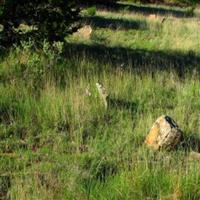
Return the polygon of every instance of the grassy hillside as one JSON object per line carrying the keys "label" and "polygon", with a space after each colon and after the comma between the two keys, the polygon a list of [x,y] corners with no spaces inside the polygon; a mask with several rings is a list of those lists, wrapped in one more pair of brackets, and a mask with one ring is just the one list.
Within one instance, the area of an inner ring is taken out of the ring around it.
{"label": "grassy hillside", "polygon": [[[153,16],[141,13],[135,13],[124,10],[120,12],[99,10],[94,17],[84,15],[84,24],[91,24],[93,31],[90,37],[86,36],[81,32],[65,39],[69,42],[64,46],[60,43],[56,43],[53,48],[45,42],[42,49],[35,49],[31,42],[25,43],[6,52],[1,52],[0,63],[0,199],[86,199],[142,199],[169,199],[200,200],[200,181],[199,160],[191,159],[187,153],[191,150],[199,151],[200,137],[200,70],[199,17],[188,18],[159,15]],[[143,144],[144,139],[156,118],[163,114],[167,114],[173,117],[183,131],[188,145],[187,149],[181,148],[173,152],[154,152],[147,148]],[[97,81],[103,82],[115,104],[106,109],[100,99],[95,84]],[[119,100],[124,104],[118,105]]]}
{"label": "grassy hillside", "polygon": [[176,5],[182,6],[186,5],[184,6],[195,4],[199,4],[199,0],[122,0],[125,2],[140,3],[150,3],[161,4]]}

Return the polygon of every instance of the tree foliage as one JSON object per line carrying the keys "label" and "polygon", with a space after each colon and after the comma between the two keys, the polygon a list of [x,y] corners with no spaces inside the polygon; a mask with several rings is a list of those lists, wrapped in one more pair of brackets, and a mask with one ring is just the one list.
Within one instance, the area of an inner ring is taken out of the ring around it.
{"label": "tree foliage", "polygon": [[[15,43],[23,39],[29,38],[31,37],[38,41],[45,39],[49,41],[54,41],[63,40],[66,35],[76,30],[77,26],[76,22],[78,18],[79,10],[76,3],[76,0],[21,0],[0,0],[0,24],[3,25],[3,30],[1,33],[1,42],[7,45]],[[21,30],[19,27],[24,24],[25,30]]]}

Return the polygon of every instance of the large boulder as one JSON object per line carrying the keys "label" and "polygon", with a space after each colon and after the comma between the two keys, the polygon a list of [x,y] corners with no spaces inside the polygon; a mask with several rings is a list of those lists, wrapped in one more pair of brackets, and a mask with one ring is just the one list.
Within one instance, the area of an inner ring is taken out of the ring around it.
{"label": "large boulder", "polygon": [[164,116],[159,117],[153,125],[150,131],[145,140],[145,144],[150,147],[156,150],[163,149],[173,149],[177,147],[177,146],[181,141],[183,135],[181,130],[180,130],[178,126],[173,119],[168,116],[162,115]]}

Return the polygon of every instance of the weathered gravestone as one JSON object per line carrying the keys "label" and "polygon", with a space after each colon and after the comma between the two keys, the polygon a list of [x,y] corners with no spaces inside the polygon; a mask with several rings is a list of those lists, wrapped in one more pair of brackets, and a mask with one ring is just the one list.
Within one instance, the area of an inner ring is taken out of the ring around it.
{"label": "weathered gravestone", "polygon": [[79,37],[83,39],[89,40],[91,38],[93,30],[91,26],[90,25],[86,25],[82,27],[83,28],[78,29],[78,31],[74,33],[74,35]]}
{"label": "weathered gravestone", "polygon": [[159,117],[153,125],[150,131],[145,140],[145,144],[150,147],[156,150],[163,149],[173,149],[177,147],[177,146],[181,141],[183,135],[181,130],[180,130],[178,126],[173,119],[168,116],[162,115],[164,116]]}

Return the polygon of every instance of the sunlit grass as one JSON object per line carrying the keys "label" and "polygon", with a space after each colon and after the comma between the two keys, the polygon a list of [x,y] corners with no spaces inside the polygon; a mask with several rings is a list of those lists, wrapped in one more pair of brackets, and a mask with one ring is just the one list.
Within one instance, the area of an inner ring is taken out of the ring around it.
{"label": "sunlit grass", "polygon": [[[102,23],[106,23],[106,19],[118,20],[122,20],[121,23],[117,21],[117,29],[113,30],[108,26],[112,27],[112,22],[107,22],[108,28],[101,28],[93,26],[93,23],[95,23],[95,17],[93,22],[91,19],[91,26],[94,28],[90,39],[85,38],[81,36],[74,39],[74,41],[79,42],[101,44],[109,46],[117,46],[131,48],[133,49],[138,48],[152,50],[177,50],[183,52],[193,51],[199,54],[200,38],[200,33],[198,27],[199,22],[199,18],[177,18],[169,16],[161,16],[157,15],[153,16],[145,16],[140,14],[122,13],[102,11],[98,11],[96,14],[97,17],[102,17]],[[127,20],[130,24],[137,22],[139,27],[135,29],[129,29],[124,30],[121,26],[123,27],[124,20]]]}
{"label": "sunlit grass", "polygon": [[[183,131],[186,138],[194,137],[200,140],[200,83],[199,74],[189,71],[181,76],[174,68],[153,70],[153,63],[148,65],[149,71],[135,70],[131,64],[123,63],[113,66],[112,60],[106,63],[102,60],[89,57],[86,53],[74,55],[70,57],[58,51],[53,51],[48,44],[41,50],[33,50],[31,43],[24,43],[21,47],[13,48],[8,54],[1,58],[0,67],[0,199],[78,199],[109,199],[169,199],[200,200],[200,183],[199,160],[190,160],[187,151],[181,148],[176,151],[166,152],[154,152],[143,145],[144,139],[156,118],[164,114],[170,115],[179,125]],[[178,50],[186,52],[194,51],[198,54],[199,50],[198,19],[180,19],[170,18],[161,26],[160,17],[154,19],[149,19],[141,15],[123,15],[115,13],[97,12],[97,16],[106,16],[110,18],[137,19],[148,22],[147,30],[126,30],[95,29],[90,40],[85,41],[77,36],[72,36],[71,40],[88,44],[103,44],[110,47],[141,48],[152,50]],[[102,82],[107,89],[110,96],[114,101],[120,100],[129,105],[135,105],[131,108],[116,105],[110,106],[106,110],[96,88],[96,82]]]}

